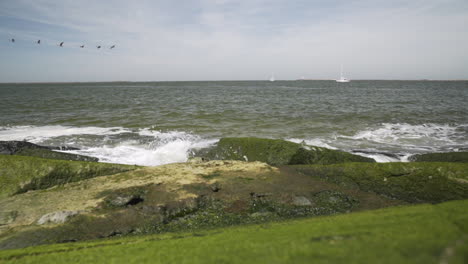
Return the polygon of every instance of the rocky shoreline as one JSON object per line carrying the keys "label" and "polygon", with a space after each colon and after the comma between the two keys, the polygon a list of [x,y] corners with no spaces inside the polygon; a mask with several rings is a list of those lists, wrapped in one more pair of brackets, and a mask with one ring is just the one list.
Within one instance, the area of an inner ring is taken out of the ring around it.
{"label": "rocky shoreline", "polygon": [[438,203],[453,200],[468,199],[468,152],[462,152],[416,155],[406,163],[377,163],[372,159],[340,151],[298,144],[281,140],[250,138],[223,138],[213,147],[196,151],[188,162],[152,167],[146,167],[99,163],[89,157],[59,152],[57,148],[40,146],[25,142],[0,141],[0,190],[0,249],[20,248],[42,244],[78,241],[128,235],[200,230],[208,228],[283,220],[294,218],[347,213],[415,203]]}
{"label": "rocky shoreline", "polygon": [[0,141],[0,155],[11,155],[30,156],[44,158],[60,160],[87,161],[96,162],[100,160],[98,158],[75,154],[65,153],[56,151],[80,150],[77,148],[65,146],[43,146],[24,141]]}

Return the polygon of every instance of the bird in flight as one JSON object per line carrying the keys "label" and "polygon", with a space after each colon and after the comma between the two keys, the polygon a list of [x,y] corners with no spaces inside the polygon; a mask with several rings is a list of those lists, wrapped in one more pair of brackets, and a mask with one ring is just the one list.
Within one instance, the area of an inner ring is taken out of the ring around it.
{"label": "bird in flight", "polygon": [[84,45],[80,45],[80,48],[84,48]]}
{"label": "bird in flight", "polygon": [[98,47],[97,45],[97,49],[100,49],[101,48],[100,44]]}
{"label": "bird in flight", "polygon": [[109,48],[111,49],[115,48],[115,45],[113,45]]}
{"label": "bird in flight", "polygon": [[62,42],[58,45],[61,47],[63,47],[64,42]]}
{"label": "bird in flight", "polygon": [[15,41],[15,39],[13,38],[9,40],[14,43]]}
{"label": "bird in flight", "polygon": [[39,40],[35,43],[40,44],[41,42],[41,40]]}

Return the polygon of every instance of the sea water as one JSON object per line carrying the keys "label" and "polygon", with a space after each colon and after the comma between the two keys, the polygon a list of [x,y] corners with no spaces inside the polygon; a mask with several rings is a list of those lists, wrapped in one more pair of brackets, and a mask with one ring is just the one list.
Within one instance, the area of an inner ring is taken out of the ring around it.
{"label": "sea water", "polygon": [[102,161],[128,164],[155,165],[186,161],[193,149],[209,147],[223,137],[259,137],[281,139],[350,152],[373,158],[380,162],[405,161],[409,155],[420,153],[459,151],[468,151],[468,81],[353,81],[349,83],[337,83],[333,81],[302,81],[233,81],[187,82],[46,83],[34,84],[0,84],[0,140],[24,140],[42,145],[71,146],[80,148],[76,153],[97,157]]}

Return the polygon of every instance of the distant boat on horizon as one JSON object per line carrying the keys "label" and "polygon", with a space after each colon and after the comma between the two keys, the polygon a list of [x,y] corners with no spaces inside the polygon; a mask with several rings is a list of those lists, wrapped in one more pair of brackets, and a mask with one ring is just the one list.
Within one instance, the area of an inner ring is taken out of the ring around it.
{"label": "distant boat on horizon", "polygon": [[340,79],[337,79],[336,82],[342,83],[346,83],[350,82],[350,80],[344,77],[343,74],[343,64],[341,64],[341,66]]}
{"label": "distant boat on horizon", "polygon": [[272,74],[269,80],[270,82],[274,82],[275,80],[275,78],[273,74]]}

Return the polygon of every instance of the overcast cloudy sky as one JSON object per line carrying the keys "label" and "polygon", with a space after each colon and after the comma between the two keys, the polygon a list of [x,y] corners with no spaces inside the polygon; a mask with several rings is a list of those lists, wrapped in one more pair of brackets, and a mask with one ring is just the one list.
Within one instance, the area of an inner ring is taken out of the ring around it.
{"label": "overcast cloudy sky", "polygon": [[[93,81],[229,80],[251,80],[268,79],[273,72],[277,79],[318,78],[336,78],[339,74],[340,63],[344,64],[346,76],[352,79],[468,79],[468,0],[462,0],[290,0],[173,0],[131,1],[125,0],[105,1],[83,0],[0,0],[0,82]],[[63,48],[57,47],[61,40],[65,42]],[[110,51],[109,46],[114,44],[116,48]],[[41,45],[33,43],[41,38]],[[13,37],[16,43],[8,42]],[[103,45],[99,51],[96,45]]]}

